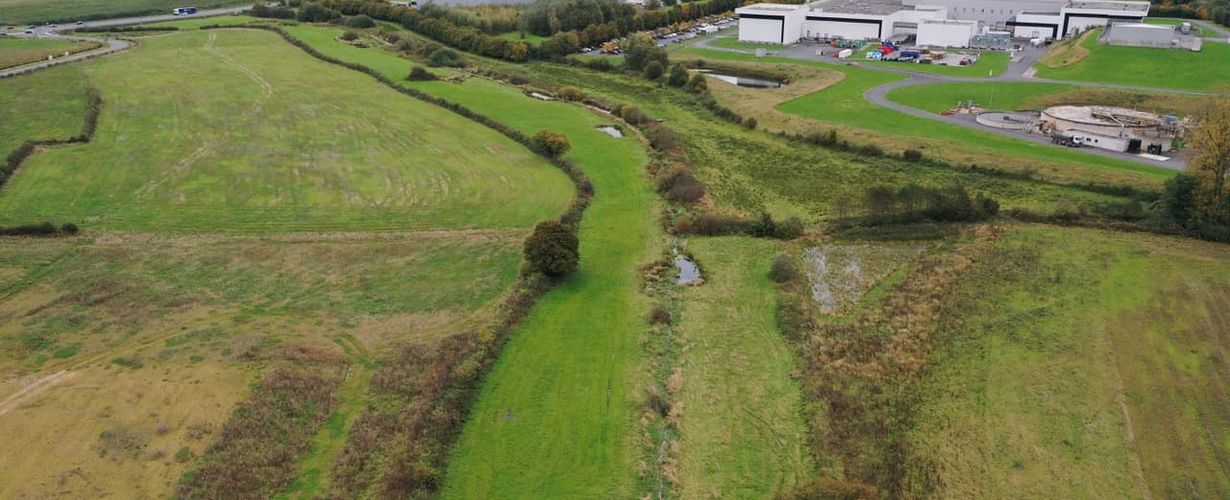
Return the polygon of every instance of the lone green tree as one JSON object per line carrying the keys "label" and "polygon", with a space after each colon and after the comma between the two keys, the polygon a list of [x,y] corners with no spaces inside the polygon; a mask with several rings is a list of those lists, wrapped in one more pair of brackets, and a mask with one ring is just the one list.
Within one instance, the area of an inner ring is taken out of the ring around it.
{"label": "lone green tree", "polygon": [[681,63],[672,64],[668,80],[668,84],[675,87],[681,87],[687,83],[689,76],[685,67]]}
{"label": "lone green tree", "polygon": [[1221,223],[1230,218],[1230,192],[1227,188],[1227,183],[1230,176],[1230,98],[1216,98],[1205,107],[1191,139],[1192,146],[1199,151],[1188,165],[1188,173],[1198,180],[1195,192],[1195,216],[1199,221]]}
{"label": "lone green tree", "polygon": [[525,258],[531,270],[556,278],[568,275],[576,270],[579,260],[579,241],[571,226],[566,225],[558,221],[546,221],[538,224],[526,242],[524,249]]}

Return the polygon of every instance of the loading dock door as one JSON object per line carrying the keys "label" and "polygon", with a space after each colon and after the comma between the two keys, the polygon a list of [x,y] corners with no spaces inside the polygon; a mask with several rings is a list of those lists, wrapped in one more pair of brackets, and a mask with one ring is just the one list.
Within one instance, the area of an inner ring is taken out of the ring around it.
{"label": "loading dock door", "polygon": [[1127,152],[1133,154],[1140,153],[1142,144],[1142,139],[1130,139],[1128,145]]}

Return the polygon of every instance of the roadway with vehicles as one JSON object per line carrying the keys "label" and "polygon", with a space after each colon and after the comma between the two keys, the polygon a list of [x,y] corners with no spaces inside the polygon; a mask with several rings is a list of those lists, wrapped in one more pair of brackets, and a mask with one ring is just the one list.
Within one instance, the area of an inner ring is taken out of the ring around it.
{"label": "roadway with vehicles", "polygon": [[72,23],[63,25],[49,24],[28,28],[21,33],[7,35],[9,36],[29,38],[50,38],[70,40],[84,40],[104,43],[103,47],[53,59],[0,70],[0,78],[12,77],[50,67],[92,58],[125,50],[133,46],[133,42],[121,39],[104,39],[64,34],[64,32],[88,28],[104,28],[160,22],[188,18],[209,17],[236,14],[250,8],[249,6],[233,7],[202,10],[190,15],[177,15],[173,14],[140,16]]}

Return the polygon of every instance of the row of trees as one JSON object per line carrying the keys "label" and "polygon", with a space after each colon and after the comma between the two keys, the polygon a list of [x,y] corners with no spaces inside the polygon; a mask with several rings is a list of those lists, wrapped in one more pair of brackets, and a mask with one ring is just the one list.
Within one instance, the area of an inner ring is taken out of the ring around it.
{"label": "row of trees", "polygon": [[1213,100],[1205,106],[1191,137],[1191,146],[1199,152],[1189,161],[1187,172],[1168,181],[1160,203],[1165,218],[1203,238],[1230,243],[1230,178],[1230,98],[1220,98]]}

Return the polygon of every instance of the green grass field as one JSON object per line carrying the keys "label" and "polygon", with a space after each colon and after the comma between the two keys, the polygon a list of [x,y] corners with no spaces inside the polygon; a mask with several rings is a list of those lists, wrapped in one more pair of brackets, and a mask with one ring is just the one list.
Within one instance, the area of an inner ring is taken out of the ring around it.
{"label": "green grass field", "polygon": [[689,240],[687,247],[704,268],[706,284],[684,289],[679,328],[686,345],[681,361],[682,389],[678,398],[682,406],[681,431],[678,472],[680,498],[769,498],[791,490],[814,474],[801,416],[801,390],[792,376],[795,364],[794,355],[777,328],[775,317],[777,309],[774,286],[768,277],[769,264],[780,246],[773,242],[748,238],[707,238]]}
{"label": "green grass field", "polygon": [[1036,110],[1059,104],[1096,104],[1117,106],[1143,110],[1163,115],[1192,116],[1197,114],[1206,101],[1204,97],[1191,95],[1142,92],[1118,89],[1090,87],[1059,83],[1013,82],[987,82],[983,83],[941,83],[911,86],[892,90],[886,95],[890,100],[928,111],[940,113],[970,99],[977,105],[1000,110]]}
{"label": "green grass field", "polygon": [[82,74],[80,65],[71,65],[53,70],[41,71],[10,79],[0,80],[0,100],[5,103],[0,109],[0,154],[6,155],[26,140],[66,139],[80,133],[84,122],[87,80]]}
{"label": "green grass field", "polygon": [[1218,43],[1205,43],[1201,52],[1173,49],[1111,46],[1097,43],[1098,34],[1094,33],[1082,42],[1082,46],[1089,54],[1071,65],[1054,68],[1041,64],[1036,65],[1038,77],[1060,80],[1095,82],[1123,85],[1195,90],[1221,90],[1230,79],[1230,44]]}
{"label": "green grass field", "polygon": [[890,100],[935,113],[940,113],[968,100],[989,109],[1006,110],[1015,110],[1024,109],[1028,103],[1044,96],[1078,88],[1069,84],[1021,82],[989,82],[985,83],[944,83],[910,86],[892,90],[887,96]]}
{"label": "green grass field", "polygon": [[817,120],[918,139],[941,140],[991,151],[996,154],[1089,168],[1119,170],[1157,179],[1164,179],[1174,175],[1173,171],[1132,162],[1102,157],[1020,140],[980,131],[906,115],[868,103],[863,96],[867,89],[901,79],[899,75],[839,65],[777,57],[757,58],[748,55],[709,50],[690,49],[680,52],[695,56],[713,59],[809,65],[829,69],[843,73],[845,78],[829,88],[780,104],[777,108],[782,111]]}
{"label": "green grass field", "polygon": [[[526,97],[517,89],[478,77],[461,84],[442,82],[405,82],[410,86],[459,103],[529,134],[545,128],[568,134],[573,148],[567,156],[583,168],[594,183],[596,195],[580,228],[582,262],[576,275],[544,297],[512,336],[487,378],[452,457],[443,492],[445,498],[472,498],[496,496],[512,498],[631,496],[635,480],[636,369],[641,355],[638,340],[644,329],[645,300],[638,292],[637,264],[648,258],[650,241],[654,231],[653,196],[642,173],[647,158],[639,143],[629,138],[614,139],[594,129],[607,120],[582,108],[557,102],[546,103]],[[334,42],[337,29],[299,26],[287,30],[328,55],[369,66],[399,80],[414,64],[388,51],[358,49]]]}
{"label": "green grass field", "polygon": [[100,46],[96,43],[92,42],[52,39],[23,39],[7,38],[0,38],[0,69],[7,68],[44,60],[49,56],[62,56],[65,52],[73,53],[91,49]]}
{"label": "green grass field", "polygon": [[511,41],[523,41],[531,45],[537,45],[546,40],[548,38],[531,33],[511,32],[499,34],[500,38]]}
{"label": "green grass field", "polygon": [[[43,22],[62,22],[155,14],[169,14],[172,9],[189,5],[179,0],[0,0],[0,25],[9,24],[13,25]],[[236,0],[203,0],[189,4],[202,9],[239,5],[250,5],[250,3]]]}
{"label": "green grass field", "polygon": [[[459,228],[520,228],[561,212],[574,191],[565,174],[516,143],[495,132],[417,100],[405,98],[362,75],[319,62],[278,40],[273,33],[253,31],[184,32],[148,40],[132,53],[47,72],[85,72],[106,101],[96,137],[90,144],[54,148],[31,156],[0,193],[0,225],[46,220],[78,222],[93,228],[178,231],[294,231],[348,229],[371,230]],[[0,92],[30,93],[38,81],[18,78],[0,82]]]}
{"label": "green grass field", "polygon": [[1159,237],[1027,226],[1010,231],[963,279],[947,300],[939,333],[940,345],[920,390],[921,405],[909,438],[914,444],[906,459],[923,478],[933,469],[931,494],[940,497],[1145,497],[1147,489],[1153,498],[1222,497],[1229,493],[1230,409],[1221,396],[1227,388],[1225,335],[1230,301],[1230,261],[1222,246]]}

